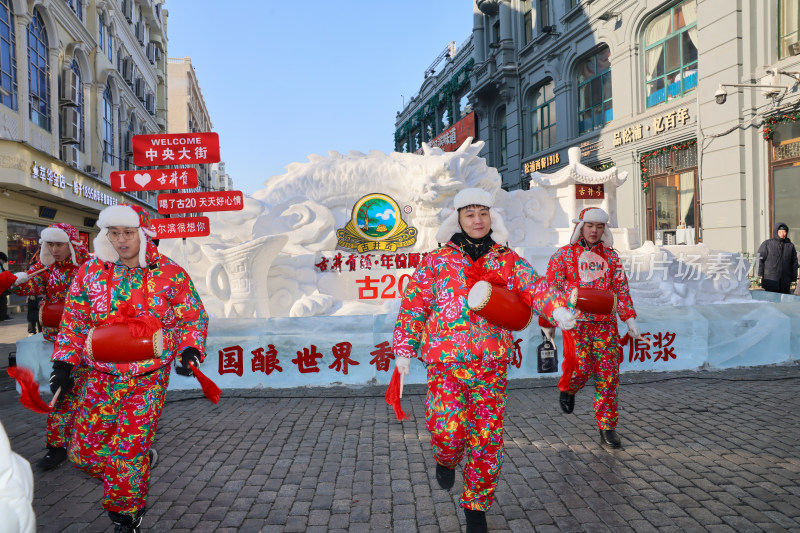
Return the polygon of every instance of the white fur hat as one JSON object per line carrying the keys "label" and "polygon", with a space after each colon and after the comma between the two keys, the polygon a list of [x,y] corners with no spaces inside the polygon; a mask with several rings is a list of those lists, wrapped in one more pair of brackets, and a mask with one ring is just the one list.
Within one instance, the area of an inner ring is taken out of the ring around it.
{"label": "white fur hat", "polygon": [[595,207],[590,207],[581,211],[579,217],[571,221],[576,224],[570,240],[570,244],[575,244],[581,238],[582,228],[585,222],[598,223],[602,223],[606,225],[601,239],[608,247],[613,247],[613,237],[608,224],[609,220],[609,216],[603,209]]}
{"label": "white fur hat", "polygon": [[454,234],[462,231],[458,219],[458,213],[460,209],[472,205],[478,205],[490,208],[491,226],[491,237],[497,243],[506,245],[508,238],[508,233],[499,209],[492,209],[493,201],[493,196],[490,192],[477,188],[466,188],[458,192],[454,199],[454,210],[446,217],[436,235],[437,242],[442,243],[448,242]]}
{"label": "white fur hat", "polygon": [[139,258],[139,267],[147,267],[146,256],[148,237],[155,237],[156,233],[149,228],[149,214],[141,207],[122,204],[107,207],[101,211],[98,218],[97,225],[101,230],[94,240],[95,255],[104,262],[115,262],[119,260],[119,256],[108,237],[108,227],[117,227],[138,228],[140,241]]}
{"label": "white fur hat", "polygon": [[67,243],[69,247],[71,260],[74,265],[78,265],[78,261],[76,258],[76,247],[83,248],[83,244],[78,235],[78,233],[74,226],[64,223],[57,223],[43,229],[40,236],[40,243],[41,247],[39,255],[39,259],[43,265],[49,266],[55,263],[55,259],[45,243]]}

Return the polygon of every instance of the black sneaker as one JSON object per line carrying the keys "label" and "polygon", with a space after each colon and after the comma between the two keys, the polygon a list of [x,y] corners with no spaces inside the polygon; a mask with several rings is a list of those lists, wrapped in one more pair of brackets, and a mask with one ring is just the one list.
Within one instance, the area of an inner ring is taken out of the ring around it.
{"label": "black sneaker", "polygon": [[436,477],[437,481],[442,489],[449,490],[453,487],[455,478],[455,469],[448,468],[438,463],[436,465]]}
{"label": "black sneaker", "polygon": [[467,533],[488,533],[488,528],[484,511],[467,509],[465,508],[466,529]]}
{"label": "black sneaker", "polygon": [[112,511],[108,511],[108,514],[114,526],[114,533],[141,533],[141,524],[145,509],[142,509],[137,513],[135,517],[133,516],[123,514]]}
{"label": "black sneaker", "polygon": [[48,447],[48,453],[40,460],[36,464],[39,469],[46,471],[55,469],[67,460],[67,452],[65,448],[61,447]]}
{"label": "black sneaker", "polygon": [[156,464],[158,460],[158,453],[156,449],[152,447],[151,447],[148,452],[148,456],[150,460],[150,469],[152,470]]}

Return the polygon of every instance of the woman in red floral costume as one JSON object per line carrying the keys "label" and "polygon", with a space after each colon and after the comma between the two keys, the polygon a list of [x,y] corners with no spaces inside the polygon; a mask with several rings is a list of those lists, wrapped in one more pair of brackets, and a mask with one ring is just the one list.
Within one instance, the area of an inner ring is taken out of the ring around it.
{"label": "woman in red floral costume", "polygon": [[503,417],[506,404],[507,366],[513,345],[511,332],[486,320],[466,306],[469,289],[479,279],[499,280],[537,313],[557,322],[566,329],[574,326],[574,318],[561,294],[551,289],[545,279],[539,276],[528,263],[505,245],[507,233],[500,214],[491,208],[493,201],[492,193],[472,188],[459,191],[454,200],[455,210],[445,221],[437,234],[437,240],[446,244],[425,256],[413,275],[404,295],[393,336],[393,347],[397,371],[406,376],[409,372],[410,360],[418,351],[427,365],[429,391],[426,402],[426,416],[436,463],[436,478],[442,488],[449,490],[454,484],[456,467],[466,454],[467,461],[463,471],[463,490],[461,501],[469,533],[487,531],[485,511],[491,506],[500,471],[503,448]]}
{"label": "woman in red floral costume", "polygon": [[[23,296],[43,296],[39,306],[43,316],[42,332],[45,340],[55,342],[61,320],[61,312],[48,312],[63,309],[69,287],[79,267],[88,259],[89,255],[74,226],[64,223],[56,223],[44,229],[41,233],[39,259],[25,272],[16,273],[17,280],[10,291]],[[67,459],[66,449],[69,443],[73,425],[73,418],[87,368],[77,364],[72,375],[75,385],[71,390],[60,395],[48,415],[46,443],[48,448],[46,455],[36,463],[41,470],[55,469]]]}

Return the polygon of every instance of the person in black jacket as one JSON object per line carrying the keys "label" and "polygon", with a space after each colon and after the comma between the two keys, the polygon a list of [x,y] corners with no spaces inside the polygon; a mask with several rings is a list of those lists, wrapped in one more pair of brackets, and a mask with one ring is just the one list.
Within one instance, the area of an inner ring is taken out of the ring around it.
{"label": "person in black jacket", "polygon": [[[7,298],[8,290],[0,294],[0,321],[6,320],[10,320],[11,318],[8,313],[8,296]],[[6,254],[0,251],[0,272],[4,271],[6,270],[5,265],[8,261]]]}
{"label": "person in black jacket", "polygon": [[785,223],[779,222],[774,226],[774,237],[763,242],[758,251],[758,276],[762,278],[761,282],[762,288],[766,291],[789,294],[791,284],[797,280],[798,272],[798,256],[794,245],[788,237],[789,228]]}

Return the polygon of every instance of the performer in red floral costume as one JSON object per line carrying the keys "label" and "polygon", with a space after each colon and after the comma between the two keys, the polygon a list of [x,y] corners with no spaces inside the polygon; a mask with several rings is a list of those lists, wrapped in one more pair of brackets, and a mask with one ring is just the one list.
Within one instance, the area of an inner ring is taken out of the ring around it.
{"label": "performer in red floral costume", "polygon": [[[153,458],[149,453],[167,390],[171,362],[180,354],[178,372],[186,375],[203,360],[208,318],[190,277],[181,267],[159,252],[149,238],[155,235],[149,228],[149,215],[137,206],[117,205],[103,209],[96,224],[102,229],[94,241],[95,256],[80,268],[70,288],[61,330],[56,341],[51,389],[70,389],[73,367],[82,362],[89,366],[84,393],[75,420],[74,437],[68,450],[70,461],[104,483],[103,505],[119,533],[138,531],[144,513]],[[150,354],[144,356],[139,352],[143,339]]]}
{"label": "performer in red floral costume", "polygon": [[437,240],[447,244],[425,255],[408,285],[401,306],[393,336],[396,370],[403,375],[409,375],[410,359],[419,351],[427,364],[428,388],[426,416],[436,463],[436,478],[442,488],[449,490],[454,484],[455,468],[466,453],[461,504],[464,509],[469,533],[486,531],[485,511],[491,506],[499,476],[503,447],[503,419],[506,402],[507,365],[512,351],[513,339],[510,331],[488,321],[467,307],[468,290],[479,279],[496,279],[536,312],[568,329],[576,323],[563,297],[548,285],[527,262],[506,246],[507,232],[499,213],[492,208],[493,198],[488,191],[473,188],[460,191],[453,200],[456,210],[445,221],[437,234]]}
{"label": "performer in red floral costume", "polygon": [[[617,328],[617,315],[627,325],[629,336],[640,339],[641,333],[635,320],[636,314],[629,291],[627,277],[616,251],[612,248],[613,240],[608,224],[609,216],[604,210],[595,207],[584,209],[574,221],[575,227],[569,245],[562,247],[551,257],[547,270],[547,280],[551,285],[568,294],[580,286],[611,292],[611,298],[616,297],[616,313],[604,314],[582,313],[574,330],[564,334],[563,374],[559,383],[561,408],[566,413],[573,412],[575,394],[583,388],[590,376],[595,378],[595,398],[594,407],[602,444],[609,448],[621,448],[621,441],[615,430],[618,418],[617,395],[619,383],[619,367],[622,355]],[[540,317],[540,323],[548,337],[552,339],[554,332],[554,324]]]}
{"label": "performer in red floral costume", "polygon": [[[40,305],[40,314],[42,322],[42,332],[45,340],[55,342],[61,321],[61,314],[71,282],[79,267],[87,260],[89,256],[76,228],[67,223],[56,223],[42,230],[40,242],[41,246],[39,258],[26,272],[15,274],[17,279],[10,291],[23,296],[43,296]],[[43,470],[55,469],[67,459],[67,447],[71,436],[73,416],[87,369],[81,365],[77,365],[71,375],[75,385],[69,391],[61,394],[53,406],[47,420],[47,453],[36,465]]]}

